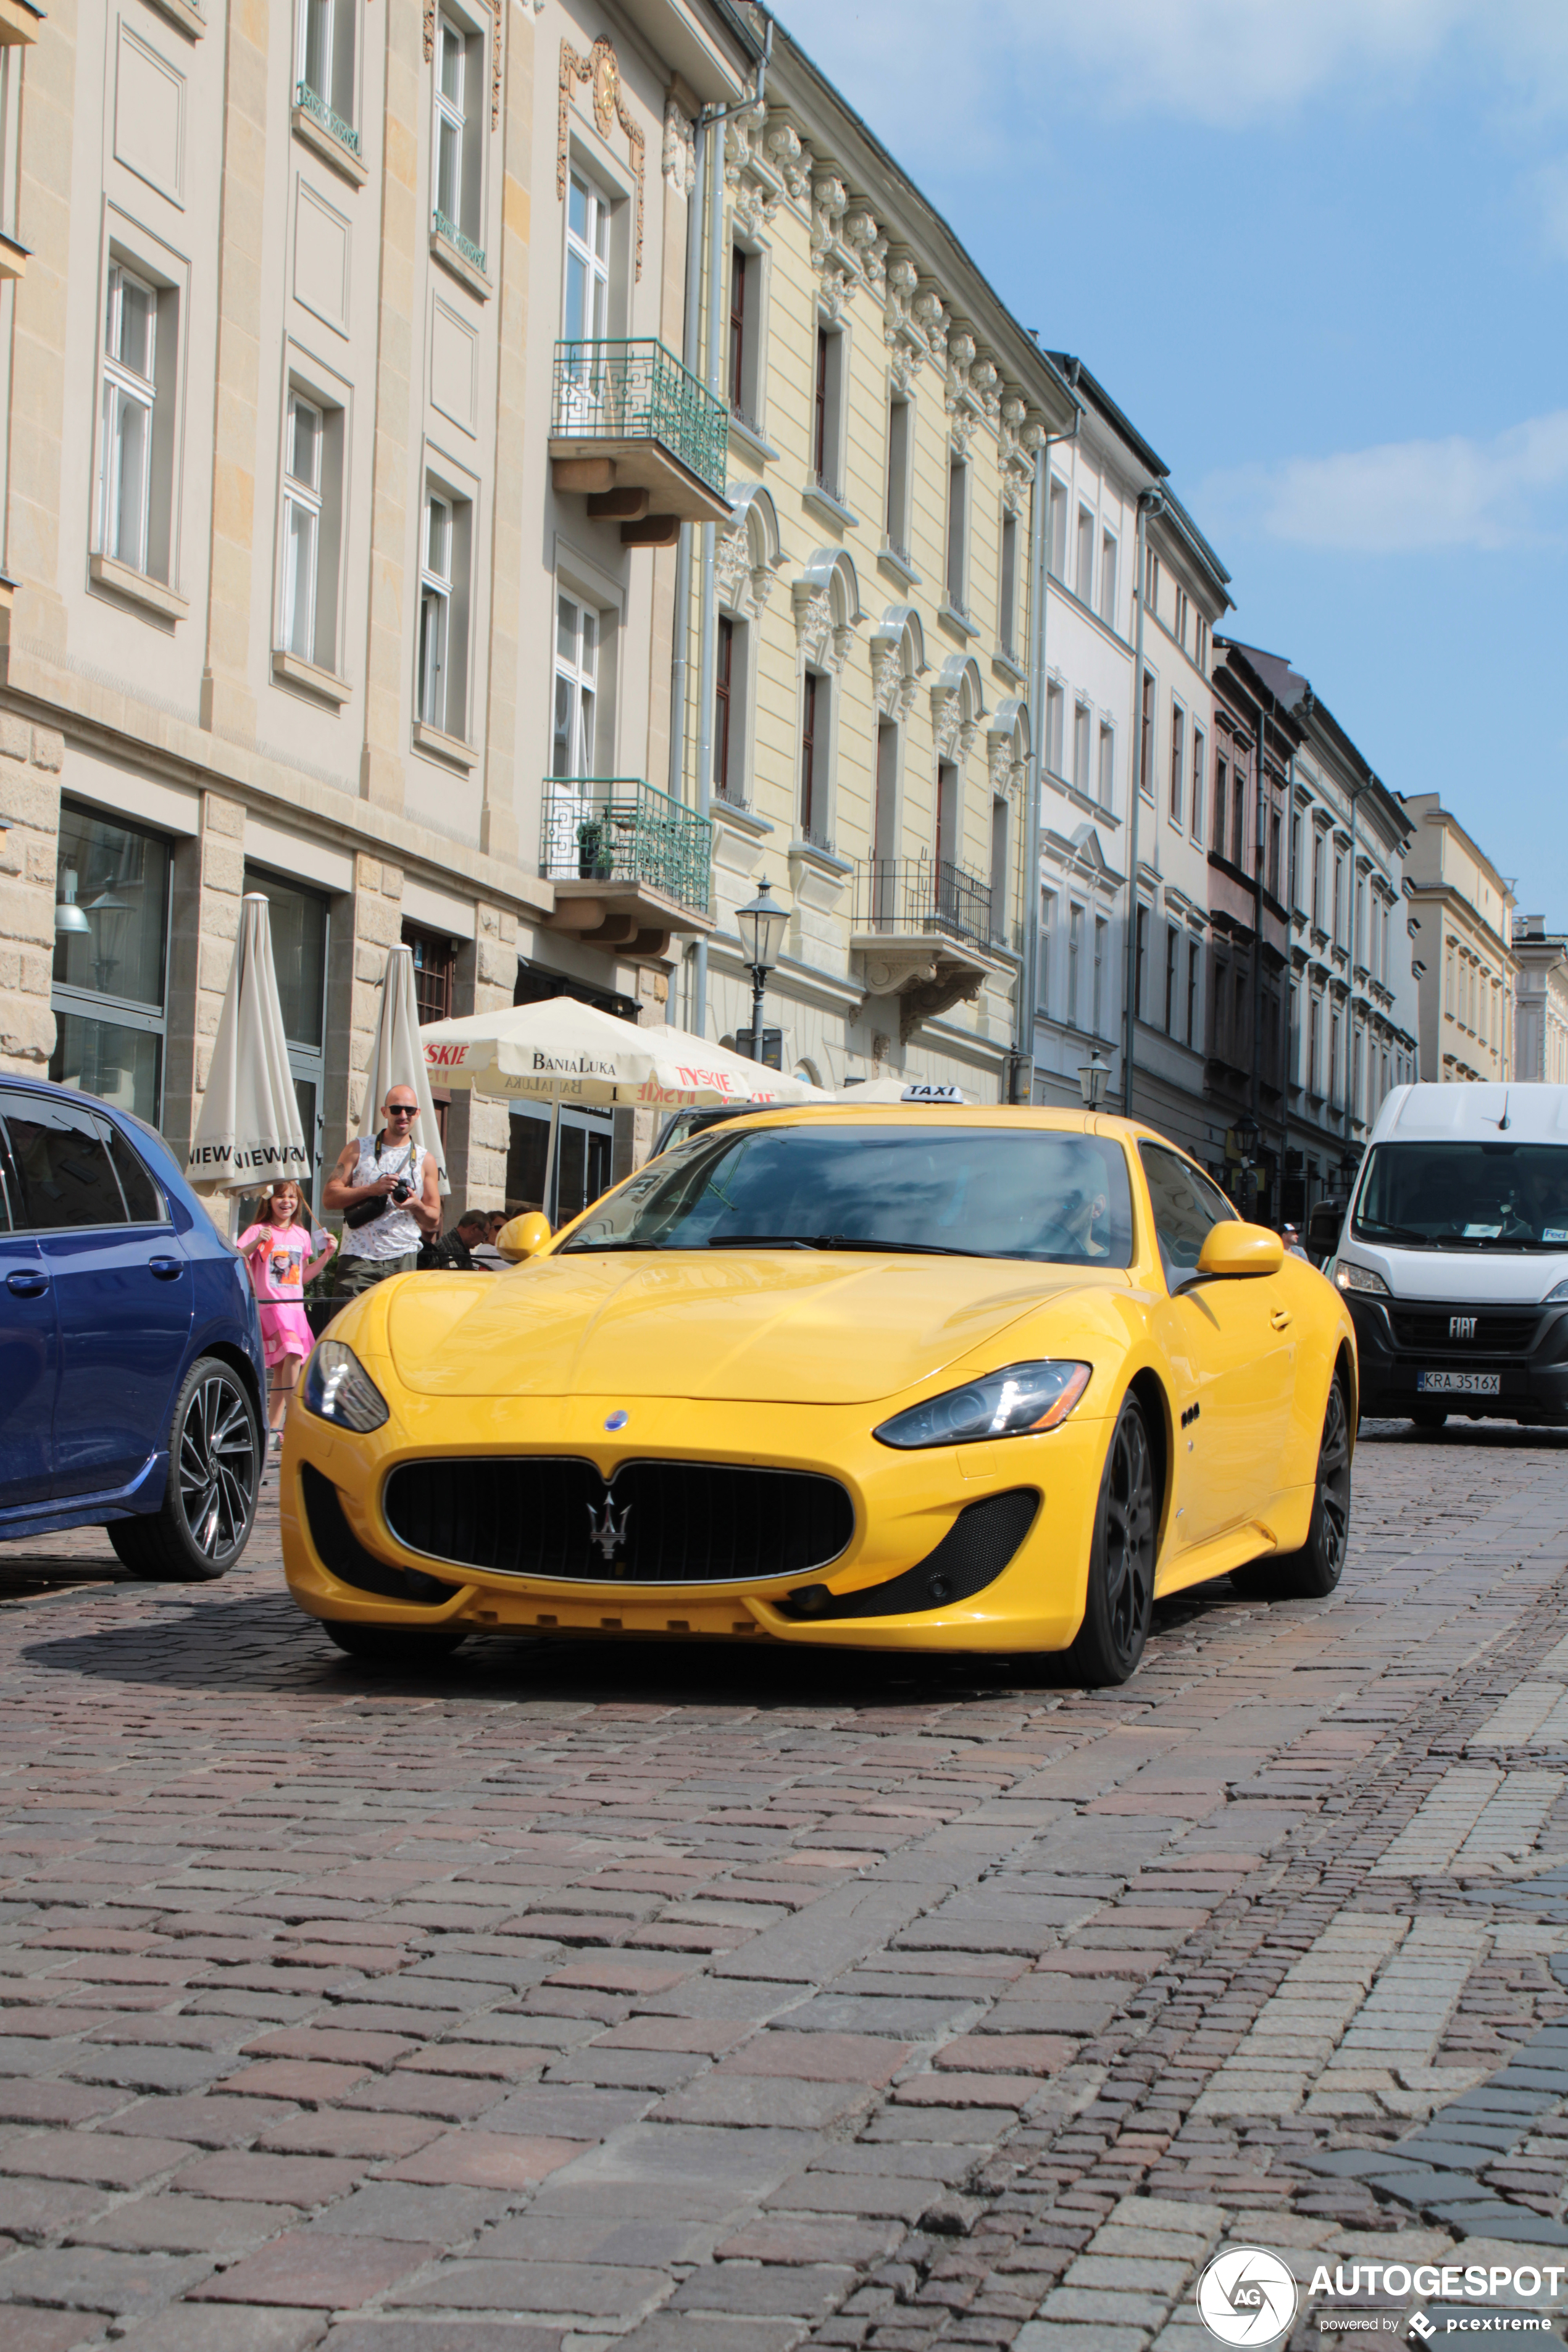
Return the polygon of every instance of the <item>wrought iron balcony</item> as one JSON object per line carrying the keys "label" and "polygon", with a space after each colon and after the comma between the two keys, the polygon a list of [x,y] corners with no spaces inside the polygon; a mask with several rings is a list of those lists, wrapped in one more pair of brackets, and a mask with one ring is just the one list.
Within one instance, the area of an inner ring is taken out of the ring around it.
{"label": "wrought iron balcony", "polygon": [[550,447],[557,490],[581,490],[595,499],[599,513],[623,520],[623,536],[658,541],[649,526],[660,520],[725,521],[730,511],[725,491],[730,410],[659,341],[647,339],[558,342],[555,348]]}
{"label": "wrought iron balcony", "polygon": [[992,891],[989,884],[948,860],[861,860],[857,868],[854,926],[857,934],[871,934],[889,939],[949,939],[984,950],[992,940]]}
{"label": "wrought iron balcony", "polygon": [[670,907],[642,911],[660,914],[668,929],[708,929],[712,839],[712,823],[640,779],[548,779],[544,781],[541,873],[558,885],[558,896],[601,901],[607,907],[641,905],[641,893],[653,893],[698,920],[672,920]]}
{"label": "wrought iron balcony", "polygon": [[323,97],[302,79],[296,86],[295,105],[356,158],[361,152],[361,132],[338,115]]}

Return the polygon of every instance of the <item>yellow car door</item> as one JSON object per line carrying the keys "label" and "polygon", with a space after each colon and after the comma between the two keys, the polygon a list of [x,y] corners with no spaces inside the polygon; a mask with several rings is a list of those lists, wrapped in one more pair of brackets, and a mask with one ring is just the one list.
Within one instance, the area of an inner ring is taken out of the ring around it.
{"label": "yellow car door", "polygon": [[1152,1311],[1152,1330],[1170,1367],[1176,1427],[1173,1533],[1166,1549],[1167,1559],[1263,1516],[1278,1484],[1278,1468],[1287,1433],[1294,1391],[1296,1333],[1283,1283],[1270,1276],[1193,1282],[1203,1242],[1212,1226],[1235,1213],[1218,1189],[1178,1152],[1145,1139],[1139,1145],[1170,1296]]}

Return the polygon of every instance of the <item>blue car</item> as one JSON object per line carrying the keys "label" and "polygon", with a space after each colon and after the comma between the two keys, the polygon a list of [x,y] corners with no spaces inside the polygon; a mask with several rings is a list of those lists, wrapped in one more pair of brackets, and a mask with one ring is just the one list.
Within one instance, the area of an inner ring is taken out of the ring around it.
{"label": "blue car", "polygon": [[191,1582],[219,1577],[241,1556],[254,1520],[263,1469],[267,1381],[258,1311],[243,1262],[218,1234],[160,1135],[133,1116],[66,1087],[0,1074],[0,1540],[102,1524],[120,1559],[138,1577]]}

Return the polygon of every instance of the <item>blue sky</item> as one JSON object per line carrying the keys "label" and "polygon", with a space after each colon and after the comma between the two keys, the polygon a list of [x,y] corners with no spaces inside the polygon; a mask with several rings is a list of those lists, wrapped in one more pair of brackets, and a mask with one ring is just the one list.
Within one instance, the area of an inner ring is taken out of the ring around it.
{"label": "blue sky", "polygon": [[790,0],[782,19],[949,219],[1018,317],[1051,348],[1077,351],[1152,444],[1234,576],[1234,634],[1288,656],[1394,790],[1438,792],[1548,928],[1568,929],[1568,698],[1563,692],[1568,532],[1568,0]]}

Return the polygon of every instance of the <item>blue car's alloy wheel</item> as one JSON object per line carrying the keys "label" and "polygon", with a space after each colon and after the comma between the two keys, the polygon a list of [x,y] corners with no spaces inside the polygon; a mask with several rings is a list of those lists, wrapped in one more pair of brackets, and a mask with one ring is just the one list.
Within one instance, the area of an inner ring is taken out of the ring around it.
{"label": "blue car's alloy wheel", "polygon": [[197,1360],[182,1384],[171,1420],[169,1475],[163,1502],[158,1513],[115,1522],[108,1529],[117,1555],[138,1577],[195,1582],[220,1577],[239,1556],[249,1535],[258,1503],[263,1459],[257,1412],[240,1375],[226,1363],[209,1357]]}

